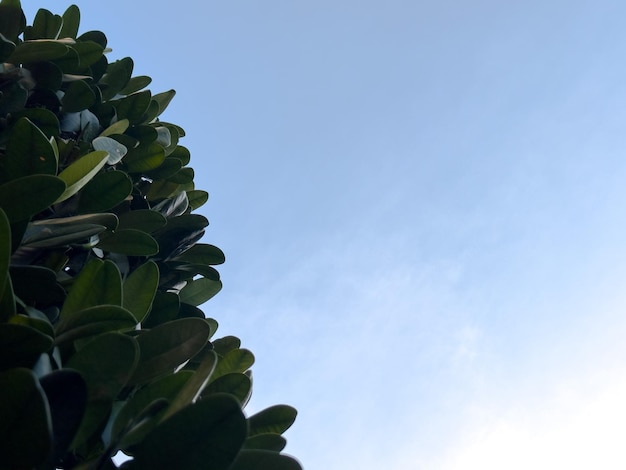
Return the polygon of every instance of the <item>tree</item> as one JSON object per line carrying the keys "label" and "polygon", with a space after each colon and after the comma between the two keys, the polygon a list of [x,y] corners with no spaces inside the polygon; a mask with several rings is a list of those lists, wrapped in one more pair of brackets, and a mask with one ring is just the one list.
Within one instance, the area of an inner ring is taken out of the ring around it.
{"label": "tree", "polygon": [[224,253],[214,246],[200,242],[208,219],[193,212],[207,201],[208,193],[195,189],[189,151],[179,143],[185,130],[160,118],[175,94],[173,90],[153,95],[146,87],[152,82],[148,76],[134,76],[131,57],[108,63],[106,35],[94,30],[78,35],[80,12],[73,4],[60,17],[42,8],[28,27],[19,0],[0,1],[0,299],[0,467],[15,469],[115,469],[112,456],[121,450],[132,458],[120,466],[130,470],[162,468],[227,470],[270,469],[296,470],[302,468],[294,459],[281,453],[286,442],[281,434],[292,425],[297,412],[287,405],[276,405],[247,418],[243,410],[251,395],[253,355],[234,337],[213,338],[218,325],[197,307],[219,292],[222,283],[214,266],[224,262]]}

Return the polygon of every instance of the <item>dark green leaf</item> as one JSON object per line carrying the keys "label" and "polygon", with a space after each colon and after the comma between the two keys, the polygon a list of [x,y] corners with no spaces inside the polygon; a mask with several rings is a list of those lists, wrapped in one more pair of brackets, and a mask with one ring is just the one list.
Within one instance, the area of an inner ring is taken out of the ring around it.
{"label": "dark green leaf", "polygon": [[12,114],[11,117],[11,122],[17,121],[21,118],[25,118],[32,122],[47,138],[56,137],[59,135],[59,122],[55,114],[47,109],[41,108],[27,108]]}
{"label": "dark green leaf", "polygon": [[226,336],[212,341],[215,351],[221,356],[225,356],[229,352],[233,350],[241,348],[241,340],[234,336]]}
{"label": "dark green leaf", "polygon": [[180,255],[175,259],[178,261],[185,261],[191,263],[201,263],[209,265],[218,265],[225,262],[225,255],[218,247],[208,244],[196,244]]}
{"label": "dark green leaf", "polygon": [[126,279],[123,285],[123,306],[134,314],[138,321],[142,322],[150,310],[159,284],[159,270],[157,265],[152,260],[135,269]]}
{"label": "dark green leaf", "polygon": [[0,453],[2,460],[2,467],[8,469],[23,469],[36,467],[44,462],[52,448],[52,432],[47,403],[44,393],[36,377],[29,369],[13,369],[0,373],[0,417]]}
{"label": "dark green leaf", "polygon": [[13,266],[10,270],[14,292],[20,300],[29,305],[37,305],[41,308],[64,300],[65,296],[64,289],[56,282],[56,273],[50,269],[40,266]]}
{"label": "dark green leaf", "polygon": [[142,210],[136,210],[125,213],[120,216],[120,220],[119,229],[136,229],[147,233],[151,233],[162,227],[166,224],[167,220],[165,217],[158,212],[148,209],[144,209]]}
{"label": "dark green leaf", "polygon": [[103,48],[106,48],[107,44],[107,39],[104,33],[100,31],[88,31],[77,38],[79,42],[90,41],[96,42],[98,44]]}
{"label": "dark green leaf", "polygon": [[149,171],[158,168],[165,159],[165,155],[163,147],[156,143],[150,143],[152,144],[141,145],[135,148],[129,150],[127,154],[122,161],[125,165],[128,172],[133,173],[140,173]]}
{"label": "dark green leaf", "polygon": [[187,191],[187,195],[190,207],[193,211],[199,208],[207,202],[209,196],[206,191],[198,190],[190,190],[192,191]]}
{"label": "dark green leaf", "polygon": [[90,238],[93,236],[106,231],[106,227],[102,225],[92,224],[76,224],[68,225],[48,224],[44,223],[47,219],[40,223],[36,224],[30,223],[23,237],[22,246],[26,246],[32,248],[48,248],[64,246],[75,244],[88,243]]}
{"label": "dark green leaf", "polygon": [[184,386],[176,396],[170,405],[163,417],[164,420],[175,414],[190,404],[195,402],[206,386],[212,373],[216,366],[218,359],[216,354],[212,351],[208,351],[203,357],[202,362],[198,365],[191,378],[186,382]]}
{"label": "dark green leaf", "polygon": [[143,323],[143,328],[152,328],[170,321],[177,319],[180,305],[178,295],[174,293],[157,291],[152,307],[148,316]]}
{"label": "dark green leaf", "polygon": [[15,50],[7,60],[7,62],[15,64],[21,64],[25,63],[47,61],[61,58],[62,57],[70,52],[69,47],[62,41],[48,40],[50,41],[30,41],[24,42],[18,45]]}
{"label": "dark green leaf", "polygon": [[103,101],[107,101],[113,98],[127,85],[131,77],[134,64],[132,59],[128,57],[109,64],[106,74],[101,78],[100,83],[102,86],[102,97]]}
{"label": "dark green leaf", "polygon": [[113,208],[120,204],[131,194],[133,186],[130,178],[125,172],[114,170],[99,173],[90,181],[86,184],[81,193],[78,208],[81,213],[103,211]]}
{"label": "dark green leaf", "polygon": [[249,436],[268,433],[282,434],[292,425],[296,418],[297,412],[293,407],[286,405],[274,405],[248,418],[249,428]]}
{"label": "dark green leaf", "polygon": [[190,154],[189,150],[185,147],[180,145],[178,145],[174,151],[167,156],[171,158],[176,158],[180,160],[182,162],[183,166],[188,165],[190,161]]}
{"label": "dark green leaf", "polygon": [[55,15],[46,9],[41,8],[37,12],[28,38],[29,40],[38,39],[57,39],[62,23],[62,19],[59,15]]}
{"label": "dark green leaf", "polygon": [[0,208],[2,208],[11,222],[18,222],[30,219],[34,215],[42,211],[55,202],[63,193],[66,187],[64,181],[54,176],[48,175],[32,175],[13,180],[0,186]]}
{"label": "dark green leaf", "polygon": [[190,405],[156,427],[145,439],[137,449],[134,460],[126,467],[131,470],[152,470],[156,468],[196,469],[203,468],[209,470],[228,470],[244,442],[246,434],[246,423],[237,401],[229,395],[214,395]]}
{"label": "dark green leaf", "polygon": [[76,313],[71,316],[65,316],[56,326],[57,332],[56,343],[58,345],[81,338],[92,336],[108,332],[129,330],[133,328],[137,325],[137,321],[131,312],[124,308],[114,305],[100,305],[91,307]]}
{"label": "dark green leaf", "polygon": [[137,124],[141,122],[143,114],[147,111],[151,98],[151,92],[147,90],[145,91],[137,92],[119,100],[113,102],[117,112],[118,117],[121,119],[128,119],[131,124]]}
{"label": "dark green leaf", "polygon": [[89,342],[71,357],[67,363],[65,368],[77,370],[85,380],[87,387],[88,403],[85,415],[72,445],[75,448],[88,440],[100,429],[110,410],[114,399],[126,384],[136,366],[139,353],[139,349],[134,338],[120,333],[104,333]]}
{"label": "dark green leaf", "polygon": [[25,176],[38,174],[57,175],[57,157],[51,143],[43,132],[27,118],[20,118],[13,127],[7,145],[7,154],[2,160],[2,181],[8,181]]}
{"label": "dark green leaf", "polygon": [[63,107],[63,111],[68,113],[81,111],[90,107],[95,103],[96,95],[89,85],[84,80],[79,80],[71,83],[66,90],[64,95],[61,99],[61,103]]}
{"label": "dark green leaf", "polygon": [[152,98],[157,102],[159,106],[159,111],[158,115],[164,112],[175,95],[176,94],[175,90],[169,90],[169,91],[157,94]]}
{"label": "dark green leaf", "polygon": [[221,281],[216,281],[205,278],[200,278],[189,282],[188,282],[186,286],[181,290],[179,294],[181,301],[195,306],[201,305],[217,294],[221,290],[222,286]]}
{"label": "dark green leaf", "polygon": [[72,5],[68,7],[62,16],[62,21],[63,19],[61,30],[59,34],[59,38],[75,38],[77,37],[80,21],[80,13],[79,9],[76,5]]}
{"label": "dark green leaf", "polygon": [[273,433],[267,433],[263,434],[259,434],[248,438],[245,443],[243,449],[251,449],[264,450],[276,452],[280,452],[286,447],[286,439],[281,436],[281,435]]}
{"label": "dark green leaf", "polygon": [[301,466],[296,460],[289,456],[266,450],[242,450],[238,455],[236,460],[229,470],[257,470],[261,469],[282,470],[302,470]]}
{"label": "dark green leaf", "polygon": [[254,356],[248,349],[235,349],[230,351],[221,357],[215,370],[211,378],[211,381],[217,380],[220,377],[230,373],[242,373],[251,367],[254,363]]}
{"label": "dark green leaf", "polygon": [[5,36],[0,33],[0,62],[4,63],[8,57],[12,54],[16,47],[15,43],[6,38]]}
{"label": "dark green leaf", "polygon": [[198,353],[204,346],[208,340],[210,329],[206,322],[200,319],[186,318],[162,324],[148,331],[144,331],[136,338],[141,350],[141,356],[139,365],[132,379],[132,383],[145,383],[166,373],[171,372],[182,363]]}
{"label": "dark green leaf", "polygon": [[61,88],[63,80],[63,73],[59,66],[51,62],[37,62],[27,65],[30,71],[36,84],[37,89],[46,89],[55,92]]}
{"label": "dark green leaf", "polygon": [[162,179],[169,178],[177,172],[182,168],[182,162],[175,158],[166,158],[160,166],[154,170],[146,172],[146,176],[154,180],[158,179]]}
{"label": "dark green leaf", "polygon": [[[193,373],[186,371],[181,371],[174,374],[168,375],[138,390],[126,403],[122,408],[115,419],[112,431],[112,436],[118,436],[141,424],[142,419],[145,415],[145,411],[151,404],[160,399],[165,399],[170,403],[191,377]],[[127,439],[122,441],[122,448],[137,444],[138,441]],[[153,427],[152,425],[142,433],[143,435]]]}
{"label": "dark green leaf", "polygon": [[233,395],[243,405],[249,400],[252,389],[252,383],[250,378],[244,374],[240,373],[231,373],[222,376],[212,382],[206,387],[202,393],[202,397],[215,393],[227,393]]}
{"label": "dark green leaf", "polygon": [[[0,207],[0,298],[2,296],[8,275],[8,271],[11,257],[11,231],[9,221],[3,209]],[[3,314],[0,314],[0,318],[2,318]]]}
{"label": "dark green leaf", "polygon": [[78,56],[80,70],[83,70],[99,61],[103,54],[104,50],[101,45],[93,41],[81,41],[69,46]]}
{"label": "dark green leaf", "polygon": [[12,367],[32,367],[39,355],[50,350],[53,344],[53,339],[49,336],[29,326],[10,323],[0,324],[0,350],[2,353],[0,356],[0,370],[4,370]]}
{"label": "dark green leaf", "polygon": [[137,76],[131,78],[125,88],[121,90],[120,94],[125,95],[129,95],[136,92],[141,90],[150,84],[152,81],[151,77],[147,76]]}
{"label": "dark green leaf", "polygon": [[64,303],[60,314],[61,322],[65,322],[74,323],[74,316],[76,316],[84,309],[101,305],[121,305],[122,297],[122,285],[120,273],[116,265],[110,261],[102,261],[98,259],[93,259],[87,263],[75,280]]}
{"label": "dark green leaf", "polygon": [[40,379],[41,385],[45,393],[50,411],[51,420],[54,439],[52,453],[49,458],[49,463],[52,468],[60,466],[60,459],[64,456],[78,429],[84,413],[87,399],[87,390],[85,382],[78,372],[66,369],[61,369],[46,375]]}
{"label": "dark green leaf", "polygon": [[97,247],[105,251],[120,253],[132,256],[150,256],[159,252],[159,245],[153,237],[146,233],[139,230],[131,229],[120,229],[102,238]]}

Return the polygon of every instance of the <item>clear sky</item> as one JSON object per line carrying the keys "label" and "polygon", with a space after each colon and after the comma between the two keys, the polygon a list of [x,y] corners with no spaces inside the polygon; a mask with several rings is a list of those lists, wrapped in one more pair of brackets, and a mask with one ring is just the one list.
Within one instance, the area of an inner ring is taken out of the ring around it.
{"label": "clear sky", "polygon": [[[623,1],[531,0],[360,0],[242,0],[191,2],[111,0],[81,3],[83,30],[100,29],[108,35],[112,59],[133,56],[136,73],[153,76],[153,92],[174,88],[179,93],[163,118],[185,127],[198,187],[212,195],[201,211],[212,222],[205,239],[226,251],[223,292],[202,307],[221,324],[220,333],[238,335],[257,357],[253,411],[279,402],[297,406],[300,417],[288,434],[287,451],[298,457],[307,470],[409,470],[626,469],[626,88],[626,5]],[[60,14],[70,3],[22,1],[31,18],[40,5]]]}

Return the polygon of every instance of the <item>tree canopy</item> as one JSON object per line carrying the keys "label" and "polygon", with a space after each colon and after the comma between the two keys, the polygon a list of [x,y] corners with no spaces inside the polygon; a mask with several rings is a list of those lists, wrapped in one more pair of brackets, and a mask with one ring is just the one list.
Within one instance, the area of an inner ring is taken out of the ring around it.
{"label": "tree canopy", "polygon": [[61,16],[41,8],[29,25],[18,0],[1,0],[0,9],[0,468],[25,469],[118,469],[112,457],[120,451],[131,457],[120,467],[131,470],[162,468],[222,470],[301,469],[296,460],[282,453],[286,443],[282,435],[296,419],[295,408],[279,404],[248,417],[243,410],[251,396],[253,355],[235,336],[216,338],[217,321],[206,317],[199,306],[219,292],[222,285],[216,267],[226,259],[220,248],[200,241],[208,224],[207,218],[194,212],[208,200],[208,192],[195,188],[189,150],[179,143],[185,134],[184,129],[161,118],[176,92],[151,93],[151,77],[133,75],[134,61],[128,57],[109,62],[107,36],[99,30],[79,34],[80,10],[73,4]]}

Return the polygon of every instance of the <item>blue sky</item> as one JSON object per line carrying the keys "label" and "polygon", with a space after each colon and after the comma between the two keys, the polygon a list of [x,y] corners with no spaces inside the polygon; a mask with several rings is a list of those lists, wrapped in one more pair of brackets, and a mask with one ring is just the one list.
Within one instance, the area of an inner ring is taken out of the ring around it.
{"label": "blue sky", "polygon": [[[626,316],[626,208],[626,61],[625,3],[616,1],[440,1],[366,0],[183,2],[109,0],[106,4],[82,2],[83,29],[102,29],[109,38],[112,59],[133,56],[136,74],[151,75],[154,93],[174,88],[179,93],[163,118],[185,127],[198,187],[210,191],[210,201],[201,211],[212,221],[205,240],[224,249],[228,262],[221,268],[225,289],[203,308],[220,322],[222,335],[235,334],[256,354],[254,409],[286,402],[299,408],[299,419],[288,433],[288,448],[308,469],[385,468],[401,470],[625,468]],[[44,6],[60,14],[69,4],[54,1]],[[40,4],[24,1],[30,19]]]}

